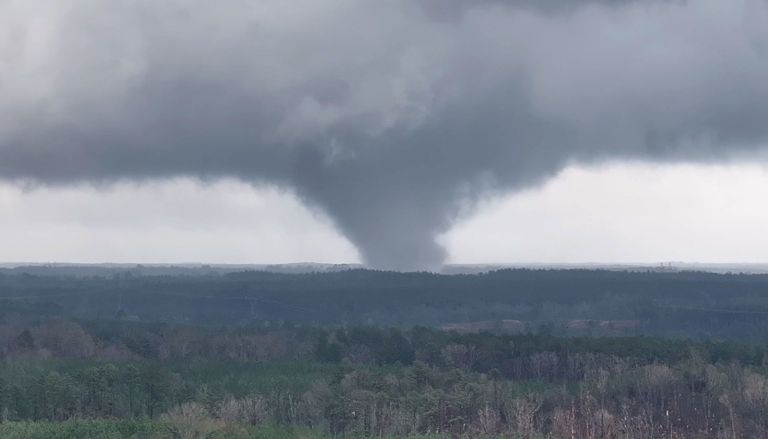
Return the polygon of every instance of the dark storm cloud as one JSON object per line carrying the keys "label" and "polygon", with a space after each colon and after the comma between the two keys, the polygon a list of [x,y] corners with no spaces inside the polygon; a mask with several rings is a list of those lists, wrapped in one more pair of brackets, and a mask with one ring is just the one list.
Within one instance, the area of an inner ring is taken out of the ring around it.
{"label": "dark storm cloud", "polygon": [[73,0],[65,6],[30,0],[0,4],[0,178],[56,184],[192,176],[204,178],[235,177],[257,184],[274,184],[294,190],[307,204],[326,211],[372,266],[394,268],[433,268],[444,260],[444,251],[434,240],[481,197],[537,184],[573,162],[631,159],[678,161],[722,160],[761,153],[768,129],[768,7],[763,0],[638,1],[371,1],[333,0],[293,2],[236,0],[223,5],[200,0],[178,2]]}

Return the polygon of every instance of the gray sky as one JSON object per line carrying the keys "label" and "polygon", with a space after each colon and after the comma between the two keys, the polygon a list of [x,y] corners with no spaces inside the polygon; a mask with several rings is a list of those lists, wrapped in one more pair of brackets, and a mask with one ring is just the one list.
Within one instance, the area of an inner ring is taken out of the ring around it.
{"label": "gray sky", "polygon": [[520,261],[757,260],[763,247],[759,241],[764,182],[760,178],[768,147],[768,7],[766,0],[546,0],[296,0],[171,1],[9,0],[0,3],[0,179],[3,190],[3,260],[188,260],[215,261],[360,260],[376,268],[436,268],[446,261]]}
{"label": "gray sky", "polygon": [[[542,187],[489,200],[441,238],[448,250],[450,262],[471,263],[502,262],[655,262],[668,261],[733,262],[766,262],[768,209],[760,200],[768,199],[768,164],[721,166],[659,166],[631,164],[588,168],[571,168]],[[263,263],[313,261],[335,263],[360,261],[355,248],[332,226],[327,218],[303,207],[291,194],[270,189],[259,189],[231,180],[207,186],[190,180],[178,180],[157,184],[123,184],[108,188],[37,189],[26,192],[8,185],[0,186],[0,209],[5,213],[0,220],[0,261],[165,262]]]}

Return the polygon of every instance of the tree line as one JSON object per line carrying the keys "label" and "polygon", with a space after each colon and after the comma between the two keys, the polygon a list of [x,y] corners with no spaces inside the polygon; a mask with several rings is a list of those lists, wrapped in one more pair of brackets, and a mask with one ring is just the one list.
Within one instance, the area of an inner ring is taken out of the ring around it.
{"label": "tree line", "polygon": [[0,318],[37,318],[41,316],[86,319],[117,319],[133,321],[247,326],[267,321],[274,324],[290,322],[319,326],[338,325],[370,325],[407,328],[416,325],[430,326],[510,319],[519,320],[528,329],[548,324],[562,335],[585,334],[586,330],[574,330],[569,321],[634,321],[630,330],[618,332],[630,335],[640,334],[705,339],[735,339],[762,343],[768,340],[768,275],[685,272],[640,272],[593,270],[504,270],[472,275],[441,275],[430,273],[395,273],[359,269],[326,273],[291,274],[250,271],[230,273],[194,271],[181,275],[138,275],[128,272],[86,277],[67,276],[38,267],[29,273],[22,270],[0,270]]}
{"label": "tree line", "polygon": [[646,337],[559,337],[546,331],[515,335],[461,334],[420,327],[407,330],[366,326],[323,328],[286,324],[254,327],[218,327],[114,321],[78,321],[53,318],[33,322],[9,321],[0,324],[0,418],[7,428],[91,420],[134,422],[134,428],[151,424],[168,437],[214,437],[225,432],[233,437],[251,437],[255,428],[296,428],[336,437],[402,437],[426,434],[450,437],[663,438],[716,438],[763,437],[768,435],[768,402],[767,353],[765,347],[729,342],[697,342]]}

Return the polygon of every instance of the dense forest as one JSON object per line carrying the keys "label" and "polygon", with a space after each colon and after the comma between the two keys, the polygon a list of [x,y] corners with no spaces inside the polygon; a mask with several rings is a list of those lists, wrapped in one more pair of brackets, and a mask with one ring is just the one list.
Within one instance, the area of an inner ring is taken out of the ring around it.
{"label": "dense forest", "polygon": [[203,328],[193,326],[106,321],[84,322],[47,319],[34,323],[5,323],[0,326],[0,434],[4,437],[48,437],[47,426],[60,424],[81,437],[153,437],[211,438],[286,437],[292,434],[340,437],[431,435],[438,437],[555,437],[560,438],[713,437],[763,437],[768,434],[768,349],[731,342],[702,343],[645,337],[559,337],[544,333],[512,335],[462,334],[421,327],[408,330],[357,327],[329,329],[286,326],[267,328]]}
{"label": "dense forest", "polygon": [[357,269],[333,272],[292,274],[257,271],[225,272],[212,269],[181,270],[176,274],[142,274],[140,270],[71,271],[41,267],[0,268],[0,315],[74,317],[84,319],[124,319],[147,322],[192,322],[205,325],[242,325],[289,322],[317,325],[367,325],[408,328],[415,325],[440,326],[448,324],[510,320],[516,321],[519,330],[535,330],[544,325],[563,335],[656,335],[701,339],[732,339],[757,342],[768,342],[768,274],[719,274],[699,272],[681,272],[582,270],[502,270],[472,275],[442,275],[430,273],[399,273]]}
{"label": "dense forest", "polygon": [[475,438],[768,438],[768,335],[763,310],[768,301],[768,276],[738,274],[631,272],[579,270],[507,270],[475,275],[445,275],[354,270],[324,273],[210,272],[192,270],[182,274],[145,275],[127,271],[80,274],[6,268],[0,274],[0,438],[365,438],[370,437]]}

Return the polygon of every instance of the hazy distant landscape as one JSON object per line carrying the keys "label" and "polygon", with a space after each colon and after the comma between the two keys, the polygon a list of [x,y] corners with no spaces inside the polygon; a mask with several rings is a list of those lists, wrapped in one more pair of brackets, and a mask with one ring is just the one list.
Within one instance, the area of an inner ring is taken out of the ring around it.
{"label": "hazy distant landscape", "polygon": [[[129,319],[133,321],[247,326],[256,324],[365,325],[406,328],[416,326],[436,327],[483,322],[490,329],[491,322],[516,321],[513,332],[534,332],[545,326],[564,335],[575,333],[594,335],[656,335],[706,339],[737,339],[741,341],[766,341],[768,298],[762,295],[768,286],[768,275],[749,271],[759,266],[726,266],[741,271],[720,273],[688,270],[668,265],[635,268],[632,272],[618,266],[608,269],[521,268],[486,271],[470,274],[405,273],[369,270],[347,266],[311,264],[257,267],[240,266],[64,265],[23,266],[0,269],[0,297],[6,304],[3,315],[39,315],[44,309],[49,317]],[[473,267],[447,266],[445,272],[471,273]]]}

